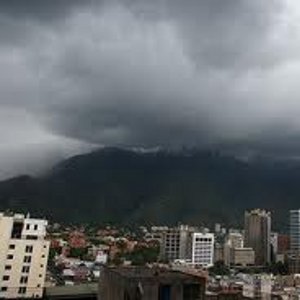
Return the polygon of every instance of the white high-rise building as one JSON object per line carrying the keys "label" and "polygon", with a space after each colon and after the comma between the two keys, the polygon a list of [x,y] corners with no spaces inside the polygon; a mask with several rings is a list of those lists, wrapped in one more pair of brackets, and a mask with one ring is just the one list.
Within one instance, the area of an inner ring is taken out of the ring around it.
{"label": "white high-rise building", "polygon": [[192,240],[192,264],[195,266],[199,266],[207,268],[213,266],[214,252],[214,234],[210,233],[193,233]]}
{"label": "white high-rise building", "polygon": [[50,242],[45,240],[47,221],[40,219],[32,219],[22,214],[7,215],[0,212],[0,299],[31,298],[41,298],[43,293]]}

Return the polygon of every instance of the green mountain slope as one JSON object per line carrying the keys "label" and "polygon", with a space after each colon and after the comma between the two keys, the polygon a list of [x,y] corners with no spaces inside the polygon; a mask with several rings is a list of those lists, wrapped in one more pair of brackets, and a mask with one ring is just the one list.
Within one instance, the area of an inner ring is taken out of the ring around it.
{"label": "green mountain slope", "polygon": [[77,156],[62,162],[58,165],[45,176],[38,178],[23,176],[11,179],[0,183],[0,210],[7,209],[29,211],[39,215],[44,215],[51,219],[79,222],[93,221],[97,222],[142,223],[158,223],[165,224],[179,222],[204,223],[223,222],[229,224],[236,224],[242,222],[244,209],[259,207],[270,209],[274,212],[274,218],[277,225],[285,226],[287,209],[300,206],[300,169],[298,165],[284,164],[277,164],[247,163],[239,161],[234,158],[201,151],[173,153],[169,152],[142,153],[118,149],[106,148],[89,154]]}

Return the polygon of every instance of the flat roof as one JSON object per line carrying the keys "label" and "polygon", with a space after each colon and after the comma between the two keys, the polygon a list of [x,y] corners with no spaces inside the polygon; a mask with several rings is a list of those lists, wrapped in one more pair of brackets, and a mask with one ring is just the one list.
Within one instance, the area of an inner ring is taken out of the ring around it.
{"label": "flat roof", "polygon": [[49,287],[45,288],[45,293],[47,297],[63,297],[75,295],[77,296],[82,295],[96,295],[98,292],[98,283],[84,283],[86,284],[71,285],[57,286]]}
{"label": "flat roof", "polygon": [[159,268],[137,267],[122,267],[118,268],[107,268],[108,271],[114,272],[123,277],[131,279],[153,279],[151,278],[165,279],[190,280],[195,281],[195,280],[199,281],[200,278],[204,280],[204,276],[200,276],[195,274],[189,274],[181,271],[175,270],[165,269]]}

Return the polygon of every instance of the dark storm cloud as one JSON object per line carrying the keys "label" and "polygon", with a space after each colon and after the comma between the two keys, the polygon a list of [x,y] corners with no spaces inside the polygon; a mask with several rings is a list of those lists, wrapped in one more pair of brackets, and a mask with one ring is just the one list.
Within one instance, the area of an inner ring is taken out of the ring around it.
{"label": "dark storm cloud", "polygon": [[72,10],[81,6],[89,5],[93,4],[94,0],[53,0],[49,1],[31,0],[22,1],[16,0],[0,0],[0,11],[1,15],[5,15],[10,16],[16,19],[21,18],[44,21],[46,20],[63,18],[73,11]]}
{"label": "dark storm cloud", "polygon": [[160,146],[175,147],[187,146],[237,148],[261,151],[276,150],[288,154],[299,151],[298,143],[287,142],[300,136],[300,106],[297,96],[300,92],[298,80],[300,73],[300,21],[300,6],[295,1],[227,0],[162,0],[61,1],[0,1],[0,86],[1,94],[0,105],[10,110],[21,110],[31,116],[35,123],[24,134],[24,142],[33,131],[32,127],[39,127],[38,138],[55,136],[63,145],[65,138],[100,145],[116,145],[150,147]]}

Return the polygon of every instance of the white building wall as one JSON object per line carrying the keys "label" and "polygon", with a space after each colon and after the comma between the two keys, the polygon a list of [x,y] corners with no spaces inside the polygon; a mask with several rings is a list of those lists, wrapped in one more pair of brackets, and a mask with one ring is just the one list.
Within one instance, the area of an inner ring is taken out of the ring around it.
{"label": "white building wall", "polygon": [[[33,219],[27,218],[20,214],[11,216],[7,216],[0,212],[0,298],[42,298],[43,292],[50,242],[45,240],[47,222],[44,220]],[[20,224],[20,235],[16,236],[12,239],[12,232],[13,226],[16,221]]]}
{"label": "white building wall", "polygon": [[194,233],[192,239],[192,264],[195,266],[201,266],[207,268],[213,266],[214,250],[214,234],[210,233]]}

